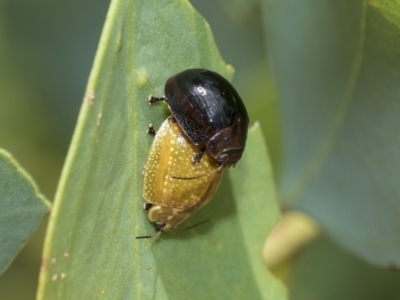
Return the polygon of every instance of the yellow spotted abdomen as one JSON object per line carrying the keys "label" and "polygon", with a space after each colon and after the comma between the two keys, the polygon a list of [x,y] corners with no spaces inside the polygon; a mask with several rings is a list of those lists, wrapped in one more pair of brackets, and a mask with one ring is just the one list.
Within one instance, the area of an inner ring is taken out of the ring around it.
{"label": "yellow spotted abdomen", "polygon": [[143,198],[148,202],[157,205],[176,208],[196,210],[208,202],[215,192],[219,184],[222,174],[222,169],[214,159],[207,152],[203,154],[202,158],[198,164],[194,164],[192,159],[201,149],[192,143],[185,135],[177,123],[168,117],[162,124],[153,141],[145,168],[144,173]]}

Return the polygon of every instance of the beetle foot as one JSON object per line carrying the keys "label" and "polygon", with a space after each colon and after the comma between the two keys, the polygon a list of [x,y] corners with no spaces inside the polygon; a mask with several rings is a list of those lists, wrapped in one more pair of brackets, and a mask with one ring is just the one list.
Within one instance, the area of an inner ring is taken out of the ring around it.
{"label": "beetle foot", "polygon": [[153,205],[153,204],[146,202],[145,202],[143,206],[144,212],[148,212],[148,211]]}
{"label": "beetle foot", "polygon": [[171,114],[168,118],[171,123],[176,123],[176,120],[174,116],[172,115]]}
{"label": "beetle foot", "polygon": [[201,158],[203,155],[205,151],[205,150],[203,147],[192,159],[192,160],[194,164],[198,164],[200,162]]}
{"label": "beetle foot", "polygon": [[156,133],[152,124],[149,124],[146,130],[147,133],[153,135],[157,134]]}
{"label": "beetle foot", "polygon": [[163,97],[155,97],[151,95],[150,95],[148,99],[148,104],[150,105],[157,102],[164,101],[166,100],[165,96]]}

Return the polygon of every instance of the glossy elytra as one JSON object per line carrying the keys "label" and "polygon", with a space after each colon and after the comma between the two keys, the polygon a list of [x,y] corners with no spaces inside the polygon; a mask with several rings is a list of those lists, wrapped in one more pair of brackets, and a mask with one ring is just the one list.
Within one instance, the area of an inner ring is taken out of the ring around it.
{"label": "glossy elytra", "polygon": [[196,164],[200,161],[204,152],[208,152],[213,157],[214,157],[223,168],[227,168],[235,165],[241,157],[246,143],[249,119],[247,112],[242,100],[232,85],[222,76],[214,72],[203,69],[189,69],[173,76],[168,79],[165,85],[165,97],[149,97],[149,104],[159,101],[165,100],[172,114],[184,132],[194,144],[199,146],[200,150],[194,155],[193,160]]}
{"label": "glossy elytra", "polygon": [[[156,134],[143,172],[144,176],[143,191],[142,195],[145,200],[144,209],[147,214],[149,220],[154,223],[158,234],[175,229],[182,222],[210,201],[218,186],[222,175],[223,168],[214,158],[207,153],[204,154],[201,160],[198,164],[193,164],[192,157],[199,152],[199,146],[194,145],[187,137],[173,117],[170,117],[165,120]],[[136,238],[148,238],[153,236],[142,236]]]}

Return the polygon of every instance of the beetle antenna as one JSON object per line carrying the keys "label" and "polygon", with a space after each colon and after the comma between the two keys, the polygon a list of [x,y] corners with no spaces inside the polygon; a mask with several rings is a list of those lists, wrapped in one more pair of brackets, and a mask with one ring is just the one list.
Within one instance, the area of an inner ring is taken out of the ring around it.
{"label": "beetle antenna", "polygon": [[153,235],[143,236],[134,237],[137,239],[149,239],[151,238],[160,236],[162,232],[160,229],[158,232],[157,230],[157,233]]}
{"label": "beetle antenna", "polygon": [[205,223],[211,220],[209,219],[211,218],[208,218],[195,224],[185,228],[183,229],[186,230],[192,229]]}
{"label": "beetle antenna", "polygon": [[148,236],[140,236],[134,237],[137,239],[148,239],[153,237],[156,235],[150,235]]}

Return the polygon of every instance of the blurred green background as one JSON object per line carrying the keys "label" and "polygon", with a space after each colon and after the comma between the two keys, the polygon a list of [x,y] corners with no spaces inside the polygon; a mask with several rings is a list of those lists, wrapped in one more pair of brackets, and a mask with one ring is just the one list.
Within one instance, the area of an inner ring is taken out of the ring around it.
{"label": "blurred green background", "polygon": [[[108,1],[82,1],[71,4],[45,1],[31,2],[9,2],[0,3],[0,147],[10,152],[33,177],[46,197],[52,201],[70,140],[73,132],[79,109],[108,6]],[[47,219],[28,244],[14,261],[12,265],[0,278],[0,299],[35,299],[42,247],[47,223]]]}
{"label": "blurred green background", "polygon": [[[77,118],[109,3],[104,0],[84,0],[73,3],[43,1],[29,2],[10,1],[0,3],[0,147],[9,151],[33,177],[46,197],[53,199],[57,183]],[[276,177],[278,182],[281,158],[281,130],[277,95],[268,62],[261,4],[255,0],[194,0],[190,1],[208,21],[214,33],[217,44],[225,60],[235,68],[234,84],[247,105],[252,122],[260,120],[267,140]],[[342,250],[324,236],[316,241],[292,262],[289,269],[283,277],[291,287],[291,299],[400,299],[399,273],[370,266]],[[35,299],[42,247],[46,226],[45,222],[6,272],[0,278],[0,299]]]}

